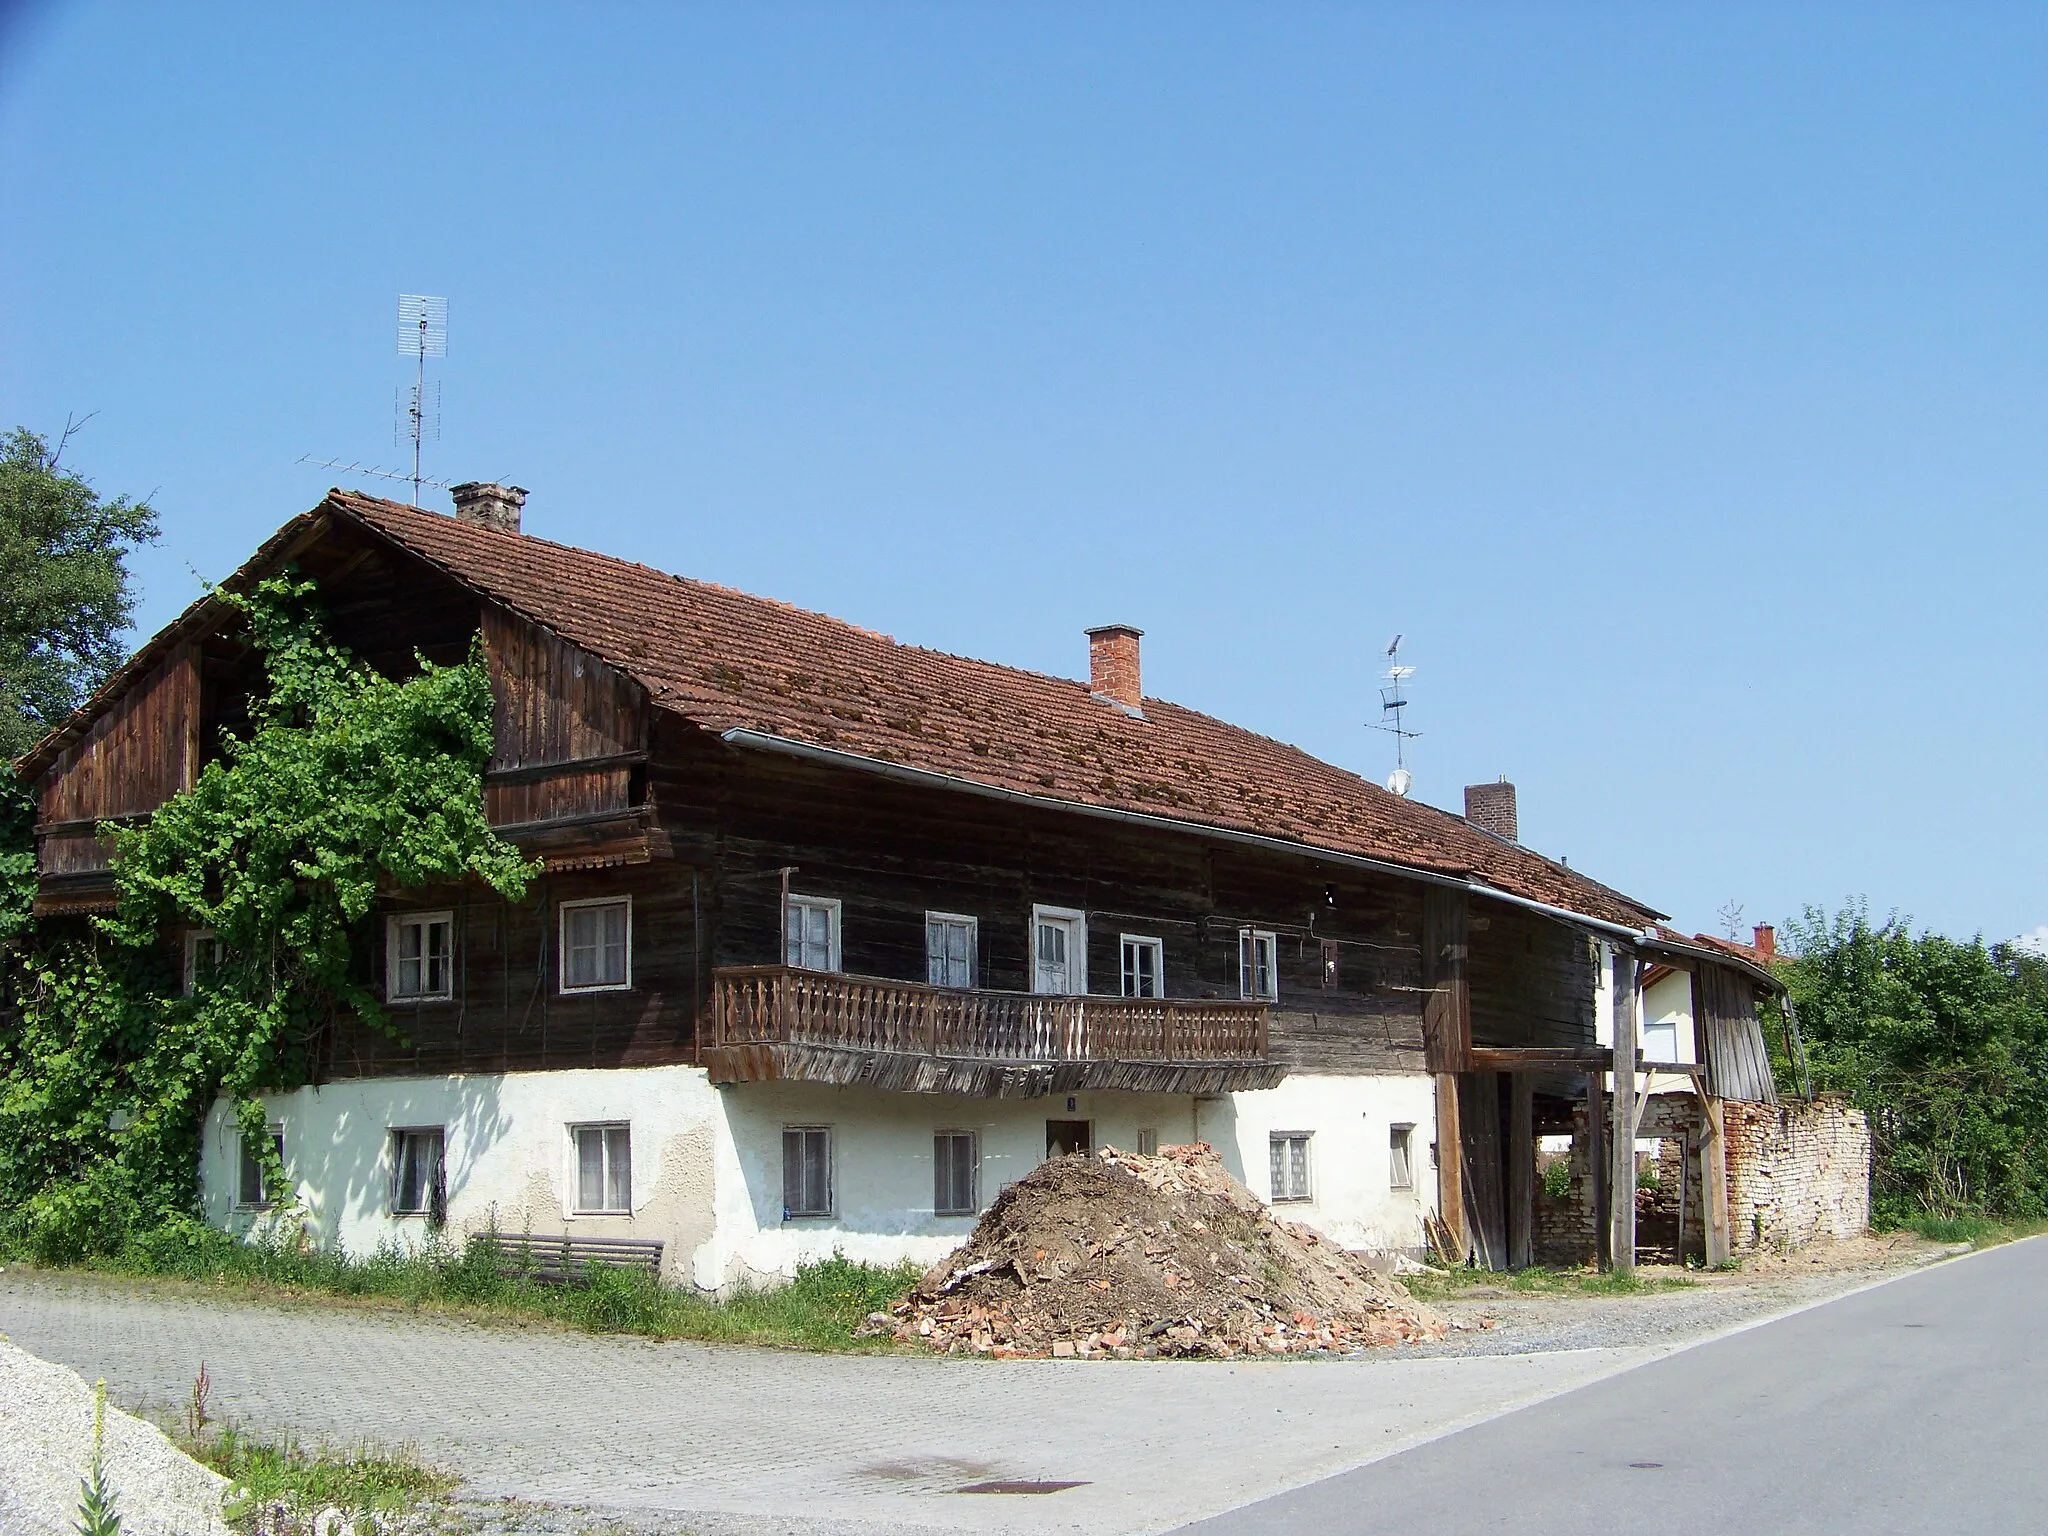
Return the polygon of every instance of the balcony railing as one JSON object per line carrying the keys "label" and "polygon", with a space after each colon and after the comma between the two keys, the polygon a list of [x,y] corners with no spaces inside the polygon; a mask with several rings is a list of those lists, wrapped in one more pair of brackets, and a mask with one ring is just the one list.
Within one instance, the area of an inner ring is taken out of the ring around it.
{"label": "balcony railing", "polygon": [[1267,1058],[1267,1005],[1255,1002],[1044,995],[940,988],[922,984],[778,966],[722,968],[713,973],[715,1046],[788,1045],[1026,1065],[1066,1063],[1264,1063]]}

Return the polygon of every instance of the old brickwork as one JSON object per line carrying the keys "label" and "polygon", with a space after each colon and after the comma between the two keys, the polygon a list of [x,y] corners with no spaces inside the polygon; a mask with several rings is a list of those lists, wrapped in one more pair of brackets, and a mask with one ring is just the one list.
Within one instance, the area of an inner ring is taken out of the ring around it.
{"label": "old brickwork", "polygon": [[[1838,1099],[1825,1097],[1810,1104],[1794,1101],[1775,1106],[1725,1100],[1731,1245],[1734,1253],[1777,1251],[1861,1235],[1868,1227],[1870,1140],[1866,1117]],[[1668,1251],[1672,1227],[1683,1209],[1683,1253],[1698,1259],[1705,1251],[1704,1205],[1698,1153],[1703,1141],[1703,1117],[1698,1101],[1690,1095],[1657,1095],[1648,1101],[1641,1123],[1641,1138],[1663,1141],[1661,1166],[1668,1170],[1682,1147],[1685,1182],[1682,1203],[1673,1190],[1659,1200],[1646,1196],[1639,1203],[1639,1241],[1645,1262],[1659,1245]],[[1579,1265],[1592,1261],[1595,1235],[1591,1177],[1585,1154],[1584,1105],[1575,1110],[1570,1187],[1564,1198],[1552,1198],[1539,1186],[1535,1204],[1535,1258],[1542,1265]]]}
{"label": "old brickwork", "polygon": [[1727,1135],[1731,1240],[1736,1252],[1795,1248],[1811,1242],[1857,1237],[1868,1229],[1871,1141],[1866,1116],[1836,1097],[1825,1096],[1811,1103],[1789,1102],[1776,1106],[1729,1101],[1723,1110]]}

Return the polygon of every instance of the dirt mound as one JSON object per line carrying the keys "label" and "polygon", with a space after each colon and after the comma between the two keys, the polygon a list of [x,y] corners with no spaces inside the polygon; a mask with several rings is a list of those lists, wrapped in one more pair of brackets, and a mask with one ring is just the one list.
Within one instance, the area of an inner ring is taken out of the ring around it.
{"label": "dirt mound", "polygon": [[932,1269],[891,1313],[873,1313],[863,1331],[955,1353],[1066,1357],[1236,1356],[1337,1350],[1441,1337],[1447,1323],[1338,1246],[1303,1226],[1282,1222],[1227,1172],[1213,1148],[1197,1142],[1148,1157],[1108,1149],[1051,1159],[1004,1192],[978,1222],[968,1242]]}

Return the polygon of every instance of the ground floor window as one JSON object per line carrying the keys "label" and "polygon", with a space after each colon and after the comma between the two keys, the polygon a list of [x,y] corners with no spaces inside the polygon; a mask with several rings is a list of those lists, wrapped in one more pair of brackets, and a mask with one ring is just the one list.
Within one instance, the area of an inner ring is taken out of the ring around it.
{"label": "ground floor window", "polygon": [[783,1190],[785,1219],[831,1215],[833,1210],[833,1195],[831,1174],[831,1133],[829,1127],[791,1126],[783,1131]]}
{"label": "ground floor window", "polygon": [[1140,1155],[1149,1156],[1158,1155],[1158,1132],[1156,1128],[1140,1128],[1137,1133],[1137,1150]]}
{"label": "ground floor window", "polygon": [[973,1131],[941,1131],[936,1134],[934,1143],[935,1215],[974,1215],[978,1208],[978,1137]]}
{"label": "ground floor window", "polygon": [[1414,1124],[1393,1124],[1390,1128],[1389,1184],[1391,1189],[1408,1189],[1413,1187],[1412,1155]]}
{"label": "ground floor window", "polygon": [[632,1185],[630,1131],[626,1124],[580,1125],[572,1128],[576,1147],[578,1170],[576,1211],[580,1214],[630,1214],[632,1210]]}
{"label": "ground floor window", "polygon": [[1310,1200],[1309,1159],[1310,1132],[1278,1132],[1270,1135],[1269,1144],[1271,1198],[1273,1202]]}
{"label": "ground floor window", "polygon": [[439,1224],[446,1216],[444,1133],[441,1127],[399,1128],[393,1131],[394,1172],[391,1201],[393,1214],[422,1215]]}
{"label": "ground floor window", "polygon": [[[270,1193],[266,1187],[263,1167],[258,1155],[260,1147],[251,1145],[249,1138],[245,1135],[239,1138],[239,1162],[236,1205],[243,1209],[266,1209],[272,1204]],[[282,1125],[272,1124],[266,1129],[271,1148],[281,1165],[284,1153],[284,1136]]]}

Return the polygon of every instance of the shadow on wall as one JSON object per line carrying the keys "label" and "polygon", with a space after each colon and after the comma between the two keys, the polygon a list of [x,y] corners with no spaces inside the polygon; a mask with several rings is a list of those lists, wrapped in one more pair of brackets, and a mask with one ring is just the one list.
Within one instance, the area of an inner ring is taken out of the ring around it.
{"label": "shadow on wall", "polygon": [[[1212,1146],[1233,1178],[1251,1188],[1238,1135],[1238,1112],[1234,1098],[1197,1098],[1195,1106],[1195,1138]],[[1261,1168],[1262,1181],[1268,1172]]]}
{"label": "shadow on wall", "polygon": [[409,1246],[424,1242],[432,1231],[423,1217],[392,1217],[395,1131],[441,1127],[444,1135],[446,1193],[450,1232],[460,1232],[470,1185],[509,1136],[513,1125],[502,1104],[502,1080],[494,1077],[388,1081],[366,1104],[361,1097],[330,1119],[321,1113],[321,1088],[302,1090],[301,1134],[288,1150],[293,1177],[312,1193],[310,1226],[325,1246],[341,1247],[343,1227],[360,1221],[393,1221],[396,1241]]}

